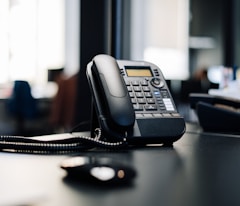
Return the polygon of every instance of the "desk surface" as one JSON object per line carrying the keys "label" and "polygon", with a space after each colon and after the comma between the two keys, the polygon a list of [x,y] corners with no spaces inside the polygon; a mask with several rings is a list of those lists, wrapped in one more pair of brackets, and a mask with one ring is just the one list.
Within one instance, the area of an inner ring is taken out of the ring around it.
{"label": "desk surface", "polygon": [[64,155],[32,155],[8,153],[0,153],[0,162],[1,166],[0,173],[0,205],[26,205],[73,206],[77,205],[92,206],[121,206],[125,205],[134,206],[162,205],[171,206],[187,206],[240,205],[240,197],[239,193],[240,179],[240,138],[236,136],[232,136],[205,134],[200,134],[193,128],[188,126],[187,132],[179,141],[175,142],[173,148],[153,147],[136,148],[128,151],[108,152],[100,151],[81,153],[78,155],[98,156],[115,158],[129,164],[133,165],[137,171],[137,177],[131,186],[111,188],[107,187],[104,188],[95,186],[66,181],[64,178],[66,174],[59,166],[61,161],[68,157]]}

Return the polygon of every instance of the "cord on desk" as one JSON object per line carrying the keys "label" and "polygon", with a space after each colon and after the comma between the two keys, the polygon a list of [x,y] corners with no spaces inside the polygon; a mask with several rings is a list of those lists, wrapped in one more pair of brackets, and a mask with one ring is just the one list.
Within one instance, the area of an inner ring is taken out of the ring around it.
{"label": "cord on desk", "polygon": [[85,151],[91,149],[95,147],[99,147],[107,149],[114,149],[126,147],[127,144],[125,140],[118,142],[109,142],[100,140],[101,136],[101,130],[96,128],[95,133],[95,137],[79,136],[73,136],[69,138],[63,139],[46,141],[44,140],[37,140],[29,137],[15,136],[0,136],[0,150],[5,151],[23,152],[28,153],[59,153],[76,152]]}

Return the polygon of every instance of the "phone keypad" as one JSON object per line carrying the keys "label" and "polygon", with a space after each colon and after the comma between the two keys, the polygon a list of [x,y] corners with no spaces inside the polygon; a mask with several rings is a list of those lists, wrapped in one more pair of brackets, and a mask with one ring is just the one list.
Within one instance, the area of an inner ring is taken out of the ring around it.
{"label": "phone keypad", "polygon": [[158,117],[177,116],[179,115],[176,111],[172,101],[169,94],[168,90],[163,87],[161,88],[157,88],[153,87],[149,80],[144,79],[139,81],[137,80],[130,81],[126,81],[126,85],[129,93],[129,95],[133,104],[134,109],[136,113],[136,117],[139,118],[143,118],[150,117],[154,118]]}

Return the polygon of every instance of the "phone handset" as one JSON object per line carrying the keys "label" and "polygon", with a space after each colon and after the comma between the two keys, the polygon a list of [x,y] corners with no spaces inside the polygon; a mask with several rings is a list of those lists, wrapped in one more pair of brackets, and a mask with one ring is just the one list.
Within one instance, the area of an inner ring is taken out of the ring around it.
{"label": "phone handset", "polygon": [[133,127],[135,120],[135,114],[131,100],[126,86],[116,61],[113,57],[106,55],[96,55],[93,60],[93,64],[91,68],[92,74],[97,82],[97,86],[100,91],[98,92],[99,98],[102,101],[98,103],[102,104],[103,111],[101,111],[102,115],[99,117],[102,122],[102,125],[106,125],[106,127],[110,126],[112,130],[121,131],[126,131]]}

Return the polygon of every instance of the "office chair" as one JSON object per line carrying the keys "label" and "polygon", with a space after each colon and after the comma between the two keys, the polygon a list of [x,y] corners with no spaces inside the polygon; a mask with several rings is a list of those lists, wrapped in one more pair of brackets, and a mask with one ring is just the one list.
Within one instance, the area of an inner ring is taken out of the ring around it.
{"label": "office chair", "polygon": [[16,122],[16,130],[17,135],[25,135],[25,130],[24,125],[26,120],[31,120],[37,117],[38,114],[37,103],[36,99],[34,99],[31,93],[31,88],[28,82],[20,80],[15,80],[14,85],[11,97],[8,99],[7,103],[7,107],[9,114],[15,118]]}

